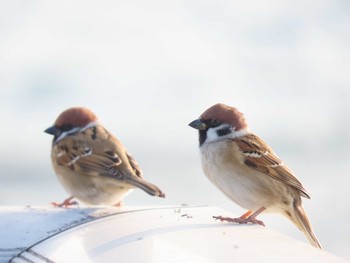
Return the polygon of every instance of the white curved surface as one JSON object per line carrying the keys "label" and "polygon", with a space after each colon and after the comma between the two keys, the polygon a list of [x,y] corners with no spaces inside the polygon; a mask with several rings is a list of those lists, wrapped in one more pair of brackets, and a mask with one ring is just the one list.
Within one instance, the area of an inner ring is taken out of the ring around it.
{"label": "white curved surface", "polygon": [[346,262],[330,254],[312,247],[308,244],[297,241],[260,226],[250,225],[239,225],[224,223],[213,220],[212,215],[224,215],[233,216],[220,209],[212,207],[181,207],[179,208],[159,208],[139,210],[130,210],[121,208],[118,213],[86,223],[80,225],[60,233],[34,246],[12,261],[17,263],[26,262],[25,259],[35,262],[124,262],[164,262],[168,263],[187,262],[198,262],[202,263],[211,262],[269,262]]}

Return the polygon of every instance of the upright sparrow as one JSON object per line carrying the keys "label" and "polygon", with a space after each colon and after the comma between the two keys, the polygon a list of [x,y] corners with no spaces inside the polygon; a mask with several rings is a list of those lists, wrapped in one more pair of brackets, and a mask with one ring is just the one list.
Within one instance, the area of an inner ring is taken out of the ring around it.
{"label": "upright sparrow", "polygon": [[66,110],[59,115],[53,126],[49,127],[45,132],[54,136],[51,154],[52,163],[54,170],[57,175],[59,180],[65,189],[71,196],[62,203],[53,205],[62,206],[69,206],[75,202],[71,202],[73,197],[89,205],[118,205],[130,191],[135,188],[139,188],[149,194],[154,196],[165,197],[165,194],[156,186],[144,180],[141,169],[135,160],[127,151],[123,144],[105,128],[101,124],[94,113],[92,113],[89,109],[81,107],[74,107]]}
{"label": "upright sparrow", "polygon": [[302,206],[301,197],[310,198],[309,194],[290,169],[282,162],[268,145],[260,138],[251,132],[242,114],[236,108],[221,104],[216,104],[205,111],[198,119],[188,124],[199,131],[199,141],[202,165],[203,171],[213,184],[230,199],[243,208],[249,210],[239,218],[231,218],[219,216],[214,218],[224,221],[243,223],[253,223],[264,225],[262,221],[255,219],[262,212],[278,212],[290,219],[304,234],[313,247],[322,248],[313,231],[310,222]]}

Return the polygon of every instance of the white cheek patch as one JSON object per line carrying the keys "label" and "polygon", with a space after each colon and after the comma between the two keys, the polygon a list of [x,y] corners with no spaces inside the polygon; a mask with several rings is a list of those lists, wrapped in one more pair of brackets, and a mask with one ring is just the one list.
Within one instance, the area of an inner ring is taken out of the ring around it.
{"label": "white cheek patch", "polygon": [[[232,139],[244,136],[245,135],[249,134],[249,128],[242,129],[238,131],[235,131],[235,128],[230,126],[229,124],[220,124],[222,125],[213,128],[209,128],[207,131],[206,138],[205,142],[207,143],[215,141],[217,141],[225,139]],[[218,135],[218,131],[223,129],[227,128],[231,129],[231,132],[227,134],[220,136]]]}
{"label": "white cheek patch", "polygon": [[206,141],[204,142],[210,142],[218,140],[220,138],[217,133],[218,127],[214,127],[216,128],[209,128],[207,131],[206,137]]}
{"label": "white cheek patch", "polygon": [[231,134],[230,138],[235,139],[233,138],[238,138],[246,135],[250,133],[250,129],[248,128],[244,128],[246,129],[242,129],[238,131],[233,131]]}

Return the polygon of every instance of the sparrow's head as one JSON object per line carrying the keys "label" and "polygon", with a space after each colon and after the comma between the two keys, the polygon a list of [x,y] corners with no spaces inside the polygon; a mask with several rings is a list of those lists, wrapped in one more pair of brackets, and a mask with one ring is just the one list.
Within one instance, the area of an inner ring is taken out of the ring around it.
{"label": "sparrow's head", "polygon": [[200,145],[206,142],[211,142],[229,138],[235,138],[243,136],[249,132],[249,128],[244,118],[242,113],[235,108],[224,104],[218,103],[209,108],[201,115],[199,119],[193,121],[188,125],[198,130],[199,130],[199,135]]}
{"label": "sparrow's head", "polygon": [[54,143],[64,138],[65,136],[74,134],[90,127],[96,125],[97,121],[96,115],[88,109],[83,107],[72,107],[62,112],[55,121],[54,125],[43,131],[49,134],[54,135]]}

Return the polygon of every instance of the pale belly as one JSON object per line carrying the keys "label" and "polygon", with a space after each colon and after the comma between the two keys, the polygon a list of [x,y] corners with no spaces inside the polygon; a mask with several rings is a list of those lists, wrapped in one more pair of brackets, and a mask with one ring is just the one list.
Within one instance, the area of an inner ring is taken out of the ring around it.
{"label": "pale belly", "polygon": [[241,164],[241,160],[237,158],[232,158],[236,155],[227,156],[222,154],[236,150],[231,148],[230,151],[222,151],[225,147],[225,142],[217,142],[215,143],[209,143],[201,148],[201,153],[202,167],[205,174],[212,183],[230,199],[243,208],[248,210],[255,211],[262,207],[266,208],[266,212],[272,212],[279,211],[280,201],[281,197],[287,189],[278,181],[270,178],[266,175],[259,172],[255,172],[250,168]]}
{"label": "pale belly", "polygon": [[64,173],[60,173],[57,170],[57,176],[60,182],[66,191],[71,195],[75,197],[82,202],[88,205],[115,205],[122,201],[126,195],[130,193],[133,188],[125,184],[114,179],[102,177],[96,177],[84,175],[75,174],[74,176],[70,175],[68,176]]}

